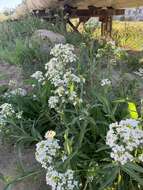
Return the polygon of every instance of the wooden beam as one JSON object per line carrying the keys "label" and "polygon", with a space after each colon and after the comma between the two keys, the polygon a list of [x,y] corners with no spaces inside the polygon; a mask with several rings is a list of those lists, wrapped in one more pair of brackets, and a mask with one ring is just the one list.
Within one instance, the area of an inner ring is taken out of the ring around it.
{"label": "wooden beam", "polygon": [[78,9],[80,10],[76,9],[78,10],[74,10],[71,12],[69,12],[69,16],[72,18],[76,18],[79,17],[77,18],[84,17],[97,17],[107,15],[105,16],[110,16],[117,15],[115,16],[120,15],[124,15],[125,11],[124,9],[115,9],[117,10],[111,9],[97,9],[93,10],[87,9]]}
{"label": "wooden beam", "polygon": [[[100,7],[89,6],[88,9],[77,9],[76,7],[72,7],[68,5],[65,5],[64,8],[64,15],[66,15],[66,22],[72,27],[75,32],[79,32],[78,29],[79,26],[81,22],[85,23],[89,18],[94,17],[99,17],[99,19],[102,23],[101,28],[101,35],[104,36],[111,36],[112,28],[112,19],[114,15],[124,15],[125,11],[124,9],[113,9],[112,7],[108,7],[105,9],[104,9]],[[32,12],[34,15],[44,19],[47,20],[55,20],[54,11],[47,12],[44,10],[36,11],[36,10]],[[75,26],[71,21],[72,18],[79,18],[79,23]]]}
{"label": "wooden beam", "polygon": [[[105,9],[93,7],[92,9],[91,7],[88,9],[79,9],[73,8],[69,6],[67,8],[65,5],[64,14],[69,14],[67,15],[71,18],[83,18],[98,17],[106,15],[107,16],[120,15],[124,15],[125,11],[124,9],[115,9],[109,8]],[[48,18],[49,16],[53,16],[54,18],[54,11],[50,11],[50,14],[44,10],[34,10],[33,13],[35,16],[43,17],[47,17]]]}
{"label": "wooden beam", "polygon": [[110,37],[111,37],[112,33],[112,18],[113,20],[112,16],[103,16],[98,19],[100,20],[102,24],[101,25],[101,36]]}

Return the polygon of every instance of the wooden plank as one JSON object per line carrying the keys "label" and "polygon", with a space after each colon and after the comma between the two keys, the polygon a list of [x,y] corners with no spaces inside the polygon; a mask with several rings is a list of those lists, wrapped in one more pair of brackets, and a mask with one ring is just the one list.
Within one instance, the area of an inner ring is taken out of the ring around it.
{"label": "wooden plank", "polygon": [[[66,15],[67,13],[70,18],[84,18],[82,17],[86,18],[95,17],[105,16],[124,15],[125,10],[123,9],[103,9],[99,8],[87,9],[73,9],[69,7],[69,8],[64,10],[64,12]],[[52,16],[52,14],[54,18],[54,14],[47,12],[44,10],[36,10],[32,12],[35,14],[33,15],[46,18],[47,16],[47,18]]]}
{"label": "wooden plank", "polygon": [[97,17],[105,15],[107,16],[120,15],[124,15],[125,11],[124,9],[114,10],[116,9],[95,9],[91,10],[87,9],[76,9],[78,10],[74,10],[69,13],[71,18],[84,17],[82,16],[87,17]]}
{"label": "wooden plank", "polygon": [[27,0],[25,1],[29,11],[36,10],[41,10],[51,8],[61,8],[66,4],[70,5],[71,6],[77,7],[79,9],[87,9],[89,5],[90,6],[103,7],[113,7],[115,9],[127,8],[143,6],[143,0]]}
{"label": "wooden plank", "polygon": [[70,5],[73,6],[75,6],[81,9],[83,9],[88,8],[86,7],[93,5],[91,6],[102,7],[112,7],[116,9],[124,8],[128,8],[135,7],[143,6],[143,0],[66,0],[63,2],[65,2]]}

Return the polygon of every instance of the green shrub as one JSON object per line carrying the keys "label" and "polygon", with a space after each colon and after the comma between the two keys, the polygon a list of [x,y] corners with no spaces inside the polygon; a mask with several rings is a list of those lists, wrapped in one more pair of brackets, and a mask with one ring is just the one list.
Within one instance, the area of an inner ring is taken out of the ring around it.
{"label": "green shrub", "polygon": [[[138,93],[138,89],[139,81],[129,73],[118,63],[122,61],[124,52],[113,43],[111,42],[100,44],[92,43],[88,42],[87,44],[82,44],[78,52],[78,56],[75,54],[73,46],[68,44],[63,45],[59,44],[54,47],[51,51],[51,58],[42,71],[36,71],[31,77],[29,82],[32,86],[27,93],[20,89],[13,92],[9,90],[2,98],[3,103],[7,102],[1,106],[1,136],[5,139],[10,139],[14,142],[20,145],[29,145],[40,141],[36,147],[36,158],[46,170],[47,174],[47,184],[51,185],[53,188],[58,187],[67,190],[85,190],[130,189],[137,189],[141,190],[143,186],[142,177],[143,170],[142,165],[142,156],[143,152],[142,145],[143,140],[142,121],[142,114],[138,108],[140,108]],[[120,149],[114,150],[114,146]],[[129,139],[126,137],[130,134]],[[133,140],[137,140],[135,144]],[[45,140],[42,140],[45,136]]]}

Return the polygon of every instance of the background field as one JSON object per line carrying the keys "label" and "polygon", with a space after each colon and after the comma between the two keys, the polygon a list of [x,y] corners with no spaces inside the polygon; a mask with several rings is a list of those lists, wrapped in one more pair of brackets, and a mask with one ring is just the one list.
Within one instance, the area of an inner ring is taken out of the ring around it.
{"label": "background field", "polygon": [[130,49],[135,50],[142,50],[143,48],[143,22],[132,22],[134,21],[128,22],[124,22],[114,21],[113,24],[113,39],[115,39],[120,46]]}

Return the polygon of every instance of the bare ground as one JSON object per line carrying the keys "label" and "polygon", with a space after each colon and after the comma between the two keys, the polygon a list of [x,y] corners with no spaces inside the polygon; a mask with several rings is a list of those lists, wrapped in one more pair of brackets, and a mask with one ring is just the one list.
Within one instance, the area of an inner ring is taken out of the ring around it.
{"label": "bare ground", "polygon": [[[3,174],[6,178],[9,181],[21,175],[21,167],[20,162],[19,162],[21,158],[23,168],[24,166],[25,171],[30,171],[28,170],[33,169],[38,166],[36,161],[35,158],[34,152],[35,152],[34,148],[26,150],[23,152],[20,159],[19,157],[13,146],[7,146],[0,143],[0,174]],[[10,80],[14,80],[18,81],[18,86],[22,86],[22,77],[20,68],[14,65],[12,65],[5,63],[0,63],[0,87],[4,85],[8,85],[8,84]],[[23,182],[17,184],[11,189],[14,190],[47,190],[49,189],[46,184],[45,179],[45,174],[43,174],[43,177],[35,178],[28,179]],[[6,184],[0,180],[0,190],[3,190]]]}
{"label": "bare ground", "polygon": [[5,85],[7,85],[9,82],[9,80],[16,80],[19,82],[19,86],[22,82],[22,77],[20,68],[14,65],[11,65],[7,63],[0,63],[0,86]]}
{"label": "bare ground", "polygon": [[[36,170],[39,166],[36,161],[35,158],[35,151],[34,149],[30,149],[24,150],[20,158],[17,153],[12,146],[8,146],[0,144],[0,173],[3,174],[8,181],[10,181],[16,178],[21,175],[22,175],[22,169],[24,169],[26,173],[26,171]],[[48,187],[46,186],[45,177],[45,173],[44,175],[37,178],[32,177],[28,179],[28,177],[26,180],[16,184],[13,186],[12,190],[48,190]],[[6,185],[4,182],[0,181],[0,190],[3,190]]]}

